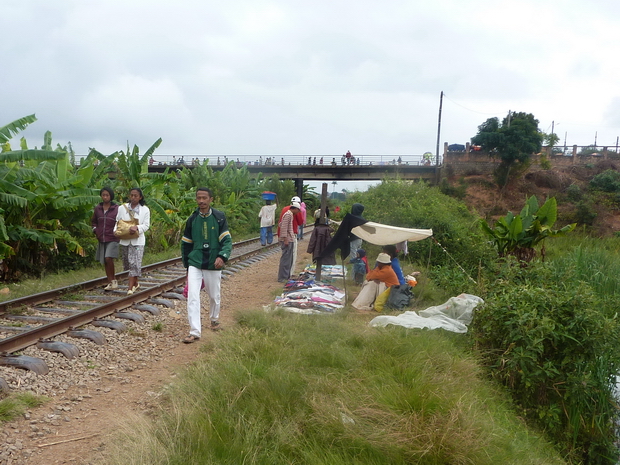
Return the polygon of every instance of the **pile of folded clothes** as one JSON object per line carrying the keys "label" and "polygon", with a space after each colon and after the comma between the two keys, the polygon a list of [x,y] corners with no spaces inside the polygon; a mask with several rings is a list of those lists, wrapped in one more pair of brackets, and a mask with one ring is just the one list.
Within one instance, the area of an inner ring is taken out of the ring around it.
{"label": "pile of folded clothes", "polygon": [[[347,271],[342,265],[322,265],[321,270],[321,279],[326,281],[331,280],[335,278],[343,278]],[[307,265],[301,275],[308,275],[314,277],[316,271],[316,267],[315,263],[310,265]]]}
{"label": "pile of folded clothes", "polygon": [[292,279],[287,282],[283,293],[275,299],[275,304],[276,308],[281,308],[294,313],[312,314],[333,313],[344,307],[344,292],[332,285],[320,282],[315,282],[314,278],[310,278],[303,272],[298,279]]}

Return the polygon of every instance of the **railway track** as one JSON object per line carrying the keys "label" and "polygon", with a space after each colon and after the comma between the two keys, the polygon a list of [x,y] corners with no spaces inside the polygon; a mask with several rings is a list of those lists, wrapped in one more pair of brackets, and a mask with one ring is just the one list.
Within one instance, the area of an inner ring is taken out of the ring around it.
{"label": "railway track", "polygon": [[[36,346],[37,350],[56,352],[69,359],[80,357],[82,340],[101,346],[106,343],[105,334],[98,328],[107,328],[121,333],[127,330],[126,322],[142,324],[151,316],[158,315],[163,308],[174,308],[173,300],[185,300],[182,294],[186,278],[186,272],[179,257],[143,267],[139,290],[132,295],[127,295],[126,272],[118,273],[119,290],[103,292],[107,280],[103,278],[75,284],[70,286],[0,303],[0,365],[27,370],[39,375],[48,373],[49,369],[43,358],[20,354],[22,350]],[[223,272],[223,279],[279,251],[276,243],[264,248],[256,238],[234,243],[232,256]],[[9,389],[7,382],[0,376],[0,390]]]}

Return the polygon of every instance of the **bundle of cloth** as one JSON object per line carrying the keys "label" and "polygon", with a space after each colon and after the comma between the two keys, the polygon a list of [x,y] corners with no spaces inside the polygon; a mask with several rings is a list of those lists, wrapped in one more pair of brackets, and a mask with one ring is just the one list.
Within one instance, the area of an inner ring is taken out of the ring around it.
{"label": "bundle of cloth", "polygon": [[345,295],[343,291],[334,286],[319,282],[315,282],[313,278],[308,279],[304,279],[300,277],[300,279],[290,280],[286,283],[283,293],[275,299],[274,303],[276,308],[282,308],[287,311],[295,313],[312,314],[333,313],[343,308]]}

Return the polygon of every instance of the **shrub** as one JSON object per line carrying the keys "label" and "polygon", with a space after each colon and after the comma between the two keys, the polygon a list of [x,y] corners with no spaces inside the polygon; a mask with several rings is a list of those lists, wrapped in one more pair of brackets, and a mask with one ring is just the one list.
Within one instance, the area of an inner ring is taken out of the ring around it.
{"label": "shrub", "polygon": [[587,225],[591,226],[597,216],[597,212],[593,211],[591,203],[586,201],[579,201],[576,206],[575,218],[578,223]]}
{"label": "shrub", "polygon": [[575,184],[571,184],[567,189],[566,191],[568,199],[573,202],[576,202],[582,199],[582,194],[581,190],[579,186]]}
{"label": "shrub", "polygon": [[460,200],[464,199],[466,195],[467,186],[462,179],[456,184],[450,184],[447,179],[444,178],[441,182],[439,186],[441,192],[446,195]]}
{"label": "shrub", "polygon": [[[476,226],[478,220],[476,216],[469,212],[465,204],[442,193],[439,188],[430,186],[424,182],[394,181],[384,181],[380,184],[370,188],[368,191],[351,195],[347,202],[346,211],[350,211],[350,203],[359,202],[365,205],[364,217],[369,220],[394,226],[419,229],[433,229],[433,238],[408,244],[411,259],[426,263],[431,245],[431,265],[448,265],[452,267],[457,263],[465,269],[469,274],[476,273],[480,262],[485,266],[492,264],[494,253],[492,249]],[[436,239],[443,249],[432,245]]]}
{"label": "shrub", "polygon": [[570,269],[564,268],[562,277],[558,271],[543,265],[530,268],[507,267],[483,307],[477,311],[471,330],[492,376],[511,389],[525,416],[537,422],[564,450],[569,457],[585,463],[616,463],[615,430],[614,423],[617,419],[615,392],[615,378],[620,366],[620,355],[617,342],[620,334],[620,326],[615,318],[604,316],[609,311],[601,311],[607,304],[595,294],[588,284],[582,283],[573,276]]}
{"label": "shrub", "polygon": [[595,189],[601,190],[607,192],[616,192],[620,190],[620,173],[617,171],[609,169],[595,176],[590,182],[590,186]]}

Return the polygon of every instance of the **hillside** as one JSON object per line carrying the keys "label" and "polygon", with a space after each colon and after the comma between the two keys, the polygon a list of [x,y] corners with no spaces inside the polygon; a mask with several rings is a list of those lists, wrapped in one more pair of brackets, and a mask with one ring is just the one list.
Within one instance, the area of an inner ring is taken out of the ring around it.
{"label": "hillside", "polygon": [[516,212],[520,211],[526,199],[535,194],[541,203],[547,198],[555,196],[558,202],[558,225],[576,222],[580,225],[587,224],[588,230],[596,236],[609,237],[620,231],[620,211],[617,193],[603,193],[590,188],[590,181],[597,175],[609,169],[619,171],[616,162],[609,160],[602,160],[595,164],[562,168],[552,168],[548,170],[530,169],[524,175],[512,180],[503,190],[498,187],[492,175],[475,175],[449,178],[448,182],[454,192],[458,192],[468,206],[482,216],[490,220],[503,216],[509,211]]}

